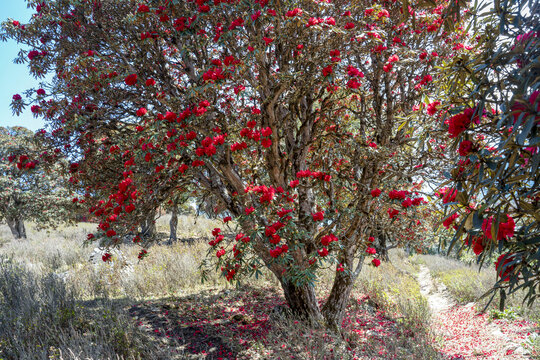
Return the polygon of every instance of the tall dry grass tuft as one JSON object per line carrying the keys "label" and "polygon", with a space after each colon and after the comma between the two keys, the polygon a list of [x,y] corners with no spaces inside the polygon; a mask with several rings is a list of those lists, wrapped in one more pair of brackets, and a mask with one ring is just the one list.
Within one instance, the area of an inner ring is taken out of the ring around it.
{"label": "tall dry grass tuft", "polygon": [[[26,268],[6,257],[1,255],[0,260],[0,358],[5,359],[118,359],[166,359],[167,355],[147,341],[145,337],[123,313],[122,306],[113,302],[104,300],[85,304],[77,301],[73,292],[69,290],[62,280],[53,274],[42,275]],[[100,313],[99,317],[92,315],[91,311]],[[106,321],[96,321],[105,317]]]}

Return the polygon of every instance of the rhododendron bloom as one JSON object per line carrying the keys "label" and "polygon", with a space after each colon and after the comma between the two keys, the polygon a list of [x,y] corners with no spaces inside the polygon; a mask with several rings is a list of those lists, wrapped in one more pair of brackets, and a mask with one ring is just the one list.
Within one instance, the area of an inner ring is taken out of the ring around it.
{"label": "rhododendron bloom", "polygon": [[404,200],[407,195],[407,193],[408,192],[404,191],[393,190],[388,193],[390,199]]}
{"label": "rhododendron bloom", "polygon": [[146,13],[150,11],[149,7],[147,6],[148,5],[143,4],[139,5],[137,12],[138,11],[140,13]]}
{"label": "rhododendron bloom", "polygon": [[404,200],[403,200],[401,204],[404,208],[407,208],[413,205],[412,202],[413,201],[409,198],[408,198]]}
{"label": "rhododendron bloom", "polygon": [[140,117],[145,115],[147,113],[147,109],[143,107],[141,107],[138,111],[137,109],[136,115]]}
{"label": "rhododendron bloom", "polygon": [[331,73],[332,75],[333,70],[331,65],[326,66],[328,67],[323,68],[322,73],[324,77],[326,77],[330,75]]}
{"label": "rhododendron bloom", "polygon": [[313,213],[312,216],[314,221],[322,221],[324,218],[324,213],[323,211],[319,211],[321,212]]}
{"label": "rhododendron bloom", "polygon": [[372,236],[371,235],[368,239],[369,242],[374,242],[375,238]]}
{"label": "rhododendron bloom", "polygon": [[446,204],[454,201],[457,195],[457,190],[455,189],[448,189],[448,187],[444,193],[443,200],[443,204]]}
{"label": "rhododendron bloom", "polygon": [[381,263],[381,261],[380,260],[375,258],[375,259],[372,260],[372,264],[376,267],[378,267]]}
{"label": "rhododendron bloom", "polygon": [[327,235],[326,235],[321,238],[321,242],[323,246],[328,246],[331,242],[336,241],[338,241],[338,239],[335,235],[331,234]]}
{"label": "rhododendron bloom", "polygon": [[458,152],[460,156],[466,156],[472,152],[473,150],[473,144],[472,142],[468,140],[465,140],[461,142],[458,149]]}
{"label": "rhododendron bloom", "polygon": [[245,214],[248,215],[249,215],[255,211],[254,207],[250,207],[245,209]]}
{"label": "rhododendron bloom", "polygon": [[[497,240],[501,240],[510,238],[510,237],[514,236],[515,227],[515,223],[512,217],[507,214],[507,221],[503,223],[502,221],[499,225],[498,232],[496,238]],[[492,234],[494,223],[493,224],[494,217],[487,218],[489,219],[484,219],[482,225],[482,229],[485,236],[489,239],[493,239],[493,232]]]}
{"label": "rhododendron bloom", "polygon": [[376,254],[376,252],[377,252],[375,248],[369,247],[366,249],[366,253],[372,255]]}
{"label": "rhododendron bloom", "polygon": [[454,138],[458,136],[469,127],[471,120],[468,116],[463,113],[462,113],[455,115],[448,120],[449,127],[448,131],[450,135],[449,136],[450,138]]}
{"label": "rhododendron bloom", "polygon": [[443,221],[443,226],[447,229],[449,228],[451,224],[453,224],[455,220],[459,217],[459,214],[455,213],[454,213]]}
{"label": "rhododendron bloom", "polygon": [[372,198],[373,197],[379,197],[381,195],[382,191],[380,189],[376,188],[371,191]]}
{"label": "rhododendron bloom", "polygon": [[428,104],[427,109],[427,111],[428,115],[432,115],[436,114],[438,110],[437,107],[438,105],[439,107],[440,103],[439,101],[435,101],[435,102]]}
{"label": "rhododendron bloom", "polygon": [[222,248],[216,252],[216,256],[219,258],[224,255],[225,255],[226,251]]}
{"label": "rhododendron bloom", "polygon": [[399,215],[399,211],[395,209],[391,208],[387,211],[390,219],[392,219],[398,215]]}
{"label": "rhododendron bloom", "polygon": [[328,250],[327,248],[323,248],[319,250],[318,249],[318,254],[322,257],[324,257],[328,255]]}
{"label": "rhododendron bloom", "polygon": [[137,82],[137,75],[135,74],[129,74],[125,79],[125,83],[130,86],[135,85]]}
{"label": "rhododendron bloom", "polygon": [[112,255],[109,253],[104,253],[106,254],[102,255],[102,261],[106,262],[111,261]]}
{"label": "rhododendron bloom", "polygon": [[44,89],[41,88],[36,91],[37,95],[38,95],[42,96],[46,94]]}
{"label": "rhododendron bloom", "polygon": [[495,266],[498,276],[501,277],[502,281],[510,281],[510,273],[514,271],[515,265],[507,265],[511,262],[516,261],[516,255],[512,253],[504,253],[499,256],[495,263]]}

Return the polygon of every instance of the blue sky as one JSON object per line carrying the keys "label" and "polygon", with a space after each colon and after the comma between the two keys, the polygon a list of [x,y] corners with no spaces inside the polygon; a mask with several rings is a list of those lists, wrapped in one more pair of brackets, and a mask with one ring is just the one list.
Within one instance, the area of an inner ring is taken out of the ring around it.
{"label": "blue sky", "polygon": [[[12,60],[17,56],[20,46],[12,40],[7,42],[0,42],[0,126],[11,126],[18,125],[34,130],[44,127],[44,123],[42,119],[33,118],[32,114],[29,106],[21,115],[17,116],[12,114],[10,107],[12,96],[17,93],[21,93],[26,89],[38,87],[38,81],[34,79],[29,75],[26,64],[16,65]],[[3,22],[9,18],[20,21],[23,24],[27,23],[35,11],[28,9],[24,0],[0,0],[0,22]]]}

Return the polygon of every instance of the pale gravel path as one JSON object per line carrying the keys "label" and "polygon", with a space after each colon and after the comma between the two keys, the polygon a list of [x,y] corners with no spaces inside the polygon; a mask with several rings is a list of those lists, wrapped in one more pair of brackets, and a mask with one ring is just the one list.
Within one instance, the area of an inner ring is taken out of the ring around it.
{"label": "pale gravel path", "polygon": [[432,313],[432,327],[434,334],[442,340],[442,352],[448,355],[448,359],[503,359],[516,360],[529,359],[520,344],[529,333],[532,324],[525,322],[514,322],[510,323],[501,321],[489,322],[487,314],[478,314],[473,303],[465,305],[456,305],[446,290],[443,286],[436,287],[433,282],[429,270],[426,266],[421,265],[418,277],[422,295],[426,297]]}

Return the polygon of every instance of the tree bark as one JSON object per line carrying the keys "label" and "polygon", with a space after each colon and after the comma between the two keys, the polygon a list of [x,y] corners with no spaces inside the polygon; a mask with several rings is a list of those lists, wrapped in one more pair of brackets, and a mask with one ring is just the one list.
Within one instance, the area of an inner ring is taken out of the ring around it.
{"label": "tree bark", "polygon": [[140,236],[143,238],[151,238],[155,236],[156,232],[156,227],[154,219],[157,212],[156,210],[152,210],[144,220],[141,225],[141,229]]}
{"label": "tree bark", "polygon": [[340,326],[344,315],[344,312],[348,303],[354,284],[354,275],[343,272],[337,272],[330,294],[322,310],[326,323],[327,327],[339,333]]}
{"label": "tree bark", "polygon": [[308,284],[298,286],[284,279],[280,279],[281,285],[287,302],[293,313],[300,318],[307,320],[315,327],[321,327],[325,322],[318,304],[314,287]]}
{"label": "tree bark", "polygon": [[26,231],[23,219],[19,218],[7,218],[7,222],[10,229],[15,239],[27,238],[26,233]]}
{"label": "tree bark", "polygon": [[178,215],[178,206],[175,202],[173,205],[170,222],[170,234],[169,241],[170,243],[178,241],[177,240],[177,235]]}

